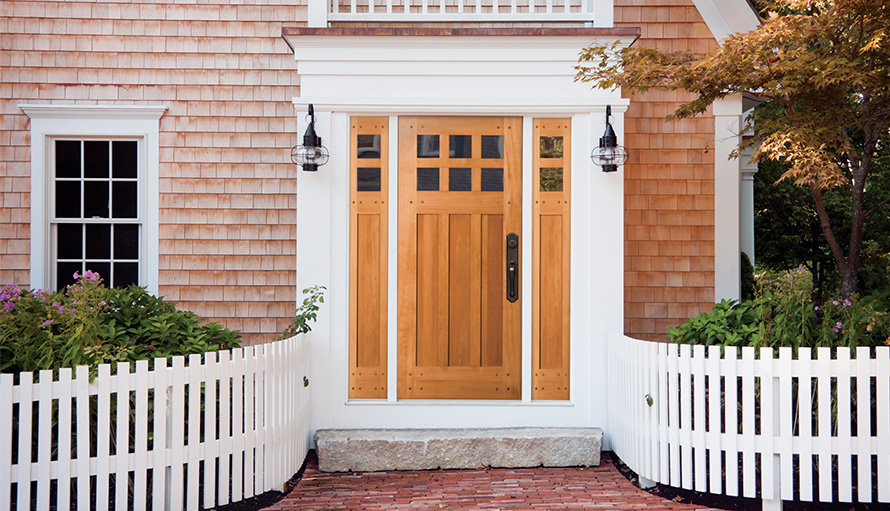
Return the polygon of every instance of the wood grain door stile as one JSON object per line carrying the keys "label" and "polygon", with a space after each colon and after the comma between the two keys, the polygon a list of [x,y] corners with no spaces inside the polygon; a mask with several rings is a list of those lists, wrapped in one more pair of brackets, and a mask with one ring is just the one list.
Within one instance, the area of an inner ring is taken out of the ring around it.
{"label": "wood grain door stile", "polygon": [[[521,233],[521,119],[497,117],[403,117],[399,119],[398,346],[398,380],[397,395],[399,399],[520,399],[521,297],[513,303],[507,300],[506,234]],[[516,273],[522,272],[521,253]],[[522,278],[516,275],[517,286]]]}

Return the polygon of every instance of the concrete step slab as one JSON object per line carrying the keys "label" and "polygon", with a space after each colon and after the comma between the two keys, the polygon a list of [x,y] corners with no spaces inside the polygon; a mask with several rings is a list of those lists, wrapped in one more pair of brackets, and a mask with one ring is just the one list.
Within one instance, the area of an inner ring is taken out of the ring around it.
{"label": "concrete step slab", "polygon": [[447,469],[462,469],[488,467],[499,468],[593,466],[599,465],[602,446],[603,433],[601,428],[529,428],[435,429],[324,429],[316,431],[315,442],[320,470],[326,472]]}

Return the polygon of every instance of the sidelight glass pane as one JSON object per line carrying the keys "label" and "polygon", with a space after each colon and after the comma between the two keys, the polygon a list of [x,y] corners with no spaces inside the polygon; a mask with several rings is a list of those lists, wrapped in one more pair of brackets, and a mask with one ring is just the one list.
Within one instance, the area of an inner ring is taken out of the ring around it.
{"label": "sidelight glass pane", "polygon": [[468,135],[449,135],[449,158],[472,158],[472,136]]}
{"label": "sidelight glass pane", "polygon": [[377,192],[381,191],[381,169],[378,167],[374,168],[364,167],[359,167],[357,170],[357,191],[361,192],[365,191],[372,192]]}
{"label": "sidelight glass pane", "polygon": [[563,137],[559,136],[542,136],[540,139],[540,158],[563,158]]}
{"label": "sidelight glass pane", "polygon": [[105,178],[109,177],[109,142],[105,141],[84,141],[84,176],[92,178]]}
{"label": "sidelight glass pane", "polygon": [[481,175],[481,191],[504,192],[503,169],[501,168],[483,168]]}
{"label": "sidelight glass pane", "polygon": [[117,178],[137,178],[137,151],[138,143],[135,141],[114,141],[112,144],[112,177]]}
{"label": "sidelight glass pane", "polygon": [[81,141],[55,141],[56,177],[67,178],[77,178],[81,177]]}
{"label": "sidelight glass pane", "polygon": [[381,150],[381,138],[379,134],[365,135],[358,134],[357,137],[357,149],[356,154],[358,159],[375,159],[380,158]]}
{"label": "sidelight glass pane", "polygon": [[483,135],[481,138],[481,157],[485,159],[499,159],[503,158],[504,146],[504,137],[501,135],[493,136]]}
{"label": "sidelight glass pane", "polygon": [[540,191],[545,192],[559,192],[563,191],[563,169],[559,167],[546,167],[540,169]]}
{"label": "sidelight glass pane", "polygon": [[417,168],[417,191],[439,191],[439,168]]}
{"label": "sidelight glass pane", "polygon": [[417,158],[438,158],[440,152],[439,135],[417,135]]}
{"label": "sidelight glass pane", "polygon": [[472,175],[471,168],[449,168],[449,191],[472,191]]}

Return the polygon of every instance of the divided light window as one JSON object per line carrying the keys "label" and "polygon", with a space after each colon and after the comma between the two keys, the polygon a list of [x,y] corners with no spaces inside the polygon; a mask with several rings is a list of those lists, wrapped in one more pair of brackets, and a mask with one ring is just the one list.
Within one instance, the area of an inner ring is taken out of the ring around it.
{"label": "divided light window", "polygon": [[52,241],[52,272],[56,289],[61,289],[74,282],[73,273],[88,270],[99,273],[109,287],[122,287],[132,284],[139,284],[141,227],[138,182],[140,168],[138,140],[87,139],[83,140],[57,139],[53,141],[52,197],[52,214],[50,222]]}

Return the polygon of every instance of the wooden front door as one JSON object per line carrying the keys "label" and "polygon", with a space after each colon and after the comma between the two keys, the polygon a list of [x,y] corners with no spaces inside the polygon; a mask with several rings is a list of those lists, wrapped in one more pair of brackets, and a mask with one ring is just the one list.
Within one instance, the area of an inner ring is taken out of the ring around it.
{"label": "wooden front door", "polygon": [[521,239],[507,236],[521,234],[521,119],[498,117],[403,117],[399,119],[398,344],[398,399],[520,399],[521,345]]}

